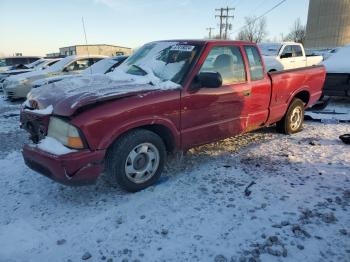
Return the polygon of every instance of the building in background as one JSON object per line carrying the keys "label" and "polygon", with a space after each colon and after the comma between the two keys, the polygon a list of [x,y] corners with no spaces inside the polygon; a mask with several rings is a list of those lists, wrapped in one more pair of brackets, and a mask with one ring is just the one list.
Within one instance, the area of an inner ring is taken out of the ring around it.
{"label": "building in background", "polygon": [[315,48],[319,49],[326,48],[331,48],[345,45],[350,43],[350,0],[310,0],[309,5],[306,33],[305,47],[310,48]]}
{"label": "building in background", "polygon": [[59,48],[59,53],[50,53],[45,56],[50,57],[62,57],[72,55],[104,55],[109,56],[124,55],[128,55],[132,54],[132,48],[110,45],[102,44],[98,44],[96,45],[77,45]]}
{"label": "building in background", "polygon": [[46,54],[46,57],[49,58],[56,58],[60,57],[60,53],[58,52],[53,52],[55,53],[50,53]]}
{"label": "building in background", "polygon": [[102,44],[97,44],[99,45],[78,45],[66,47],[59,48],[59,52],[61,56],[76,55],[104,55],[108,56],[125,55],[130,55],[132,51],[132,49],[130,48],[118,46]]}

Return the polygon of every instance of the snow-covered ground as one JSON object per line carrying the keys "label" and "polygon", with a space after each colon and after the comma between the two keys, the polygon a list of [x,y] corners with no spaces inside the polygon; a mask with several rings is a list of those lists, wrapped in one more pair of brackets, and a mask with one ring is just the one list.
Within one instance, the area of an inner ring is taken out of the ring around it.
{"label": "snow-covered ground", "polygon": [[346,122],[350,123],[350,97],[346,98],[339,97],[335,97],[330,99],[328,104],[326,108],[319,110],[321,109],[316,109],[312,108],[306,111],[305,115],[311,118],[311,119],[318,120],[325,123],[329,123]]}
{"label": "snow-covered ground", "polygon": [[159,183],[141,192],[131,194],[112,187],[101,179],[96,185],[83,187],[68,187],[60,185],[32,171],[25,166],[20,153],[21,146],[26,140],[27,135],[18,128],[18,104],[14,105],[0,99],[0,171],[0,262],[26,261],[189,261],[350,261],[350,146],[342,143],[338,138],[339,134],[350,133],[350,125],[345,123],[327,123],[307,122],[302,132],[292,136],[280,135],[270,128],[194,149],[182,157],[173,157]]}

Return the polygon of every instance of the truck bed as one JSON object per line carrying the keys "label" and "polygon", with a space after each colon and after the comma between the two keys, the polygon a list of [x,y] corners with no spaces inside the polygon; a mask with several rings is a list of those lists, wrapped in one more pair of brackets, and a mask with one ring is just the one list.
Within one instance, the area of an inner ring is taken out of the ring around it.
{"label": "truck bed", "polygon": [[299,98],[303,97],[308,102],[305,105],[305,109],[318,101],[322,94],[322,89],[325,76],[325,70],[324,66],[320,65],[318,66],[314,66],[274,72],[268,73],[271,80],[272,89],[271,90],[270,113],[268,121],[268,125],[274,123],[280,120],[285,113],[291,101],[291,99],[297,95]]}

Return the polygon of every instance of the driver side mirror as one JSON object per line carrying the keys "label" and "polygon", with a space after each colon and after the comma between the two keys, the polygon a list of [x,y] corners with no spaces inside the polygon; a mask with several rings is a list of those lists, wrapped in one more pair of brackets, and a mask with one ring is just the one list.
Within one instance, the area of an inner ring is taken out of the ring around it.
{"label": "driver side mirror", "polygon": [[217,88],[222,86],[222,78],[219,72],[202,72],[195,77],[194,85],[194,89],[201,88],[201,87],[210,88]]}
{"label": "driver side mirror", "polygon": [[292,57],[292,53],[284,53],[286,54],[281,54],[280,58],[282,59],[285,58],[291,58]]}

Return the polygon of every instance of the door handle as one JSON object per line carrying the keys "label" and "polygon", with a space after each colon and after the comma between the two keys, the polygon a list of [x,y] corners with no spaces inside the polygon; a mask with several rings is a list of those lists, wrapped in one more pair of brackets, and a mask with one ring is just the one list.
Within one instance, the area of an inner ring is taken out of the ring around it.
{"label": "door handle", "polygon": [[243,93],[244,96],[250,96],[251,94],[251,90],[244,90]]}

